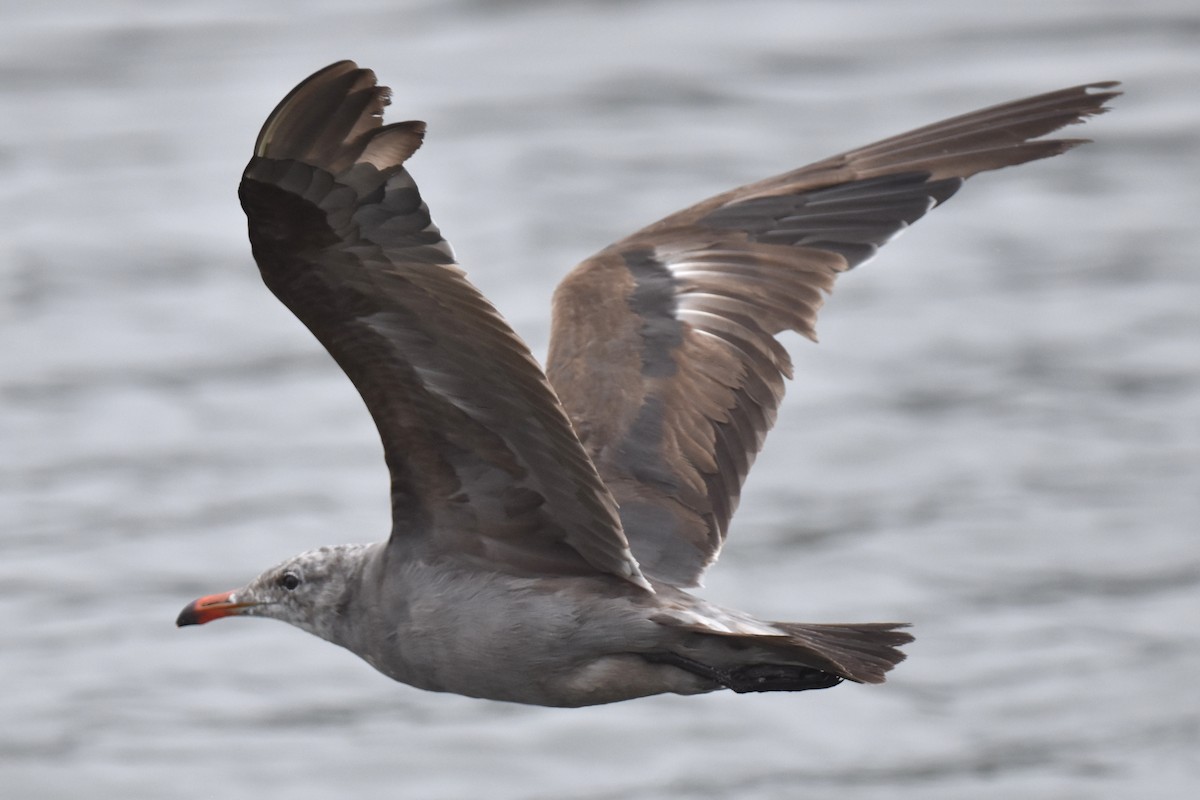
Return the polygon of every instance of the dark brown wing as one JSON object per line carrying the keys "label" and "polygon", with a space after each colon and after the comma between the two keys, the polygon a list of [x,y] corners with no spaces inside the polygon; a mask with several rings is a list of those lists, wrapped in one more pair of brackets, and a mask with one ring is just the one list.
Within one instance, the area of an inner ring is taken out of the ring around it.
{"label": "dark brown wing", "polygon": [[790,329],[815,340],[815,318],[837,275],[869,259],[883,243],[952,195],[971,174],[1059,154],[1082,140],[1030,140],[1102,111],[1115,83],[1097,83],[1015,101],[937,123],[718,196],[669,217],[613,245],[578,266],[557,289],[547,373],[586,448],[619,503],[624,528],[645,574],[680,586],[694,585],[720,550],[746,474],[773,423],[792,364],[774,335]]}
{"label": "dark brown wing", "polygon": [[374,73],[342,61],[311,76],[284,99],[265,123],[240,188],[254,253],[267,286],[317,337],[354,383],[378,426],[392,480],[393,539],[425,534],[446,552],[486,559],[499,568],[531,573],[609,572],[648,588],[628,547],[613,500],[573,432],[565,414],[528,349],[481,294],[465,279],[402,163],[422,144],[423,122],[380,125],[389,90],[376,86]]}

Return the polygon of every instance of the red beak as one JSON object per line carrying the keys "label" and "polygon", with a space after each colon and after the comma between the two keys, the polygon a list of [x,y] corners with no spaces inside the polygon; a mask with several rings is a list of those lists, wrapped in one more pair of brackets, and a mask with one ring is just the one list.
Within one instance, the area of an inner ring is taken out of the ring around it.
{"label": "red beak", "polygon": [[258,604],[251,602],[240,602],[235,599],[235,590],[203,597],[186,606],[177,618],[176,624],[180,627],[188,625],[203,624],[215,619],[240,614],[242,610]]}

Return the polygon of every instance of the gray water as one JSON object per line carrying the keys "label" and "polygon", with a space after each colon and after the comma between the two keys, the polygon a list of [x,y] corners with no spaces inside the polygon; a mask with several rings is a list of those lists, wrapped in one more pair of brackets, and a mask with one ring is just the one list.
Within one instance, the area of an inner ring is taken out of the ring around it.
{"label": "gray water", "polygon": [[[0,4],[0,621],[0,794],[5,798],[628,798],[1191,798],[1200,784],[1200,236],[1200,9],[1193,0],[1146,2],[525,2],[8,2]],[[396,89],[390,119],[425,118],[430,132],[411,169],[461,261],[536,351],[545,352],[551,287],[573,263],[632,229],[719,190],[982,105],[1076,83],[1121,78],[1128,93],[1079,132],[1097,142],[1053,160],[980,177],[860,271],[844,277],[822,316],[820,347],[789,339],[798,373],[705,596],[767,616],[803,620],[913,620],[918,638],[888,684],[790,695],[662,697],[579,711],[529,708],[419,692],[390,682],[347,653],[279,623],[246,619],[179,631],[173,617],[194,596],[234,587],[281,558],[318,544],[379,539],[388,528],[385,474],[372,426],[348,382],[257,279],[234,190],[263,116],[300,77],[337,58],[356,58]]]}

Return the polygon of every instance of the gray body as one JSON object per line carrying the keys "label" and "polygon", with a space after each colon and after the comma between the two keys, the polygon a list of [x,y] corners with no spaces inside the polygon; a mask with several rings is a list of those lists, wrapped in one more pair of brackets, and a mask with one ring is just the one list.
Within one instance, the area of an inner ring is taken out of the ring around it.
{"label": "gray body", "polygon": [[[370,621],[367,626],[346,625],[331,640],[350,649],[389,677],[420,688],[499,700],[559,706],[590,705],[667,692],[689,694],[719,688],[713,682],[671,666],[651,664],[636,654],[668,650],[680,636],[652,619],[665,596],[651,595],[611,576],[541,578],[516,576],[468,566],[439,563],[415,553],[401,564],[399,581],[378,580],[387,568],[384,547],[364,549],[363,579],[348,610],[351,617]],[[363,631],[389,630],[389,636],[362,635]],[[471,587],[465,594],[455,588]]]}

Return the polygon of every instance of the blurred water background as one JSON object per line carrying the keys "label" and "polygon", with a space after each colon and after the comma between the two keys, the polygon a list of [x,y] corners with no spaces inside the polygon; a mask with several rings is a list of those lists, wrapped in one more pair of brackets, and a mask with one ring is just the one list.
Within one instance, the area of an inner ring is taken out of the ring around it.
{"label": "blurred water background", "polygon": [[[1193,798],[1200,781],[1200,8],[1193,0],[1016,2],[483,2],[156,2],[1,2],[0,10],[0,686],[0,793],[6,798],[398,797],[569,800],[697,798]],[[234,190],[262,119],[285,92],[311,71],[339,58],[356,58],[396,90],[389,120],[427,119],[430,133],[410,167],[463,264],[540,356],[547,346],[549,293],[568,267],[619,236],[707,195],[921,124],[1026,94],[1102,79],[1126,82],[1115,111],[1071,132],[1097,141],[1057,159],[982,176],[838,287],[821,320],[821,347],[790,339],[798,373],[705,596],[770,617],[803,620],[913,620],[918,639],[889,684],[791,695],[662,697],[588,710],[546,710],[429,694],[392,683],[347,653],[279,623],[247,619],[178,632],[172,620],[187,600],[240,584],[273,562],[317,544],[380,539],[388,528],[385,473],[371,422],[345,377],[257,279]]]}

